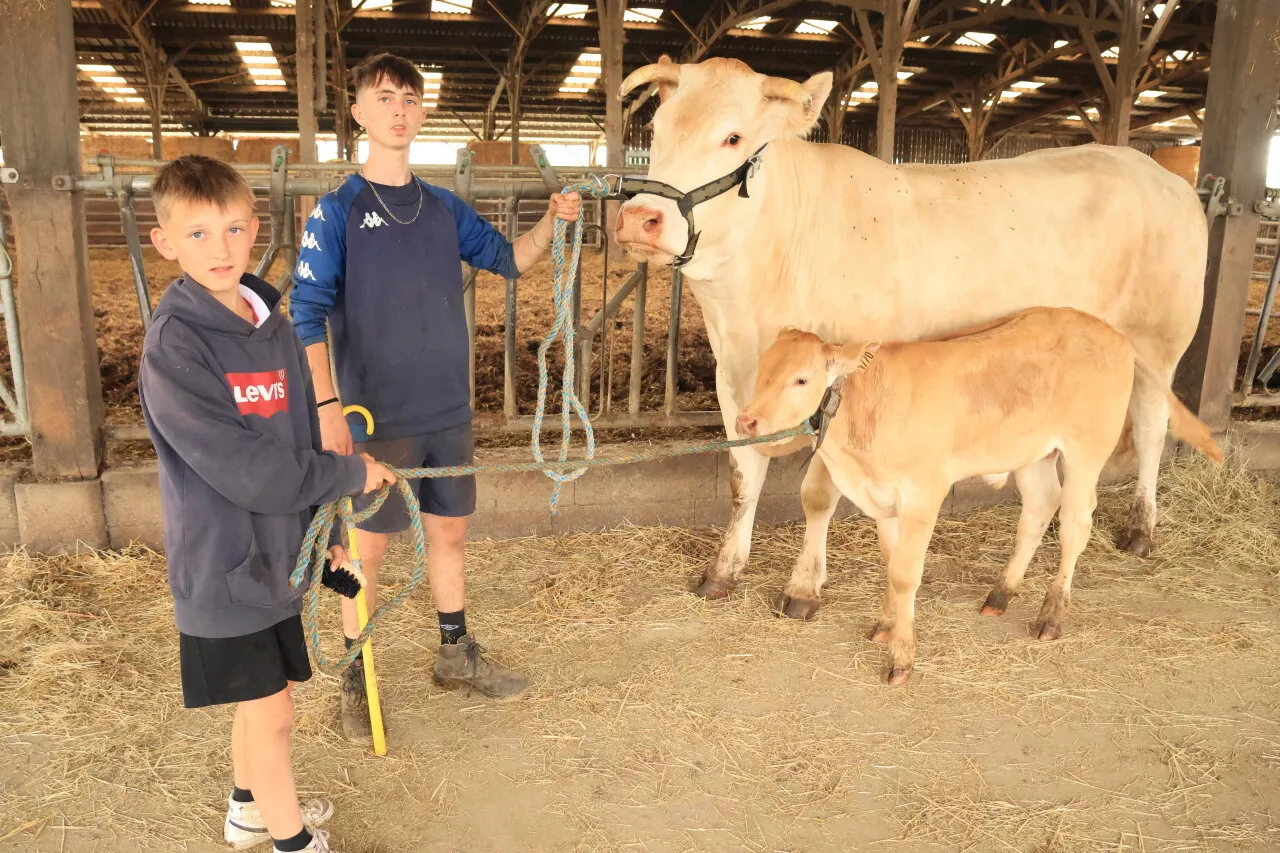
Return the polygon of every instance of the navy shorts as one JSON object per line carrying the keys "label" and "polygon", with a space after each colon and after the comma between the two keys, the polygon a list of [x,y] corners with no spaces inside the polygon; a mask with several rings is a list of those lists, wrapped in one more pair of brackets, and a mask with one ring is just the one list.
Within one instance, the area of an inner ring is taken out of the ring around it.
{"label": "navy shorts", "polygon": [[194,708],[243,702],[266,698],[280,692],[291,682],[304,682],[312,675],[300,616],[294,615],[256,633],[226,638],[206,638],[180,634],[179,651],[184,707]]}
{"label": "navy shorts", "polygon": [[[469,421],[459,426],[411,437],[360,442],[355,443],[355,452],[367,453],[380,462],[396,468],[464,466],[474,464],[474,439],[472,423]],[[422,512],[441,517],[467,517],[474,513],[476,505],[476,481],[473,475],[450,478],[424,478],[410,481],[410,486],[419,502]],[[407,530],[410,525],[408,513],[397,487],[377,513],[359,525],[359,529],[375,533],[391,534]],[[359,510],[369,505],[370,498],[359,497],[354,499],[354,508]]]}

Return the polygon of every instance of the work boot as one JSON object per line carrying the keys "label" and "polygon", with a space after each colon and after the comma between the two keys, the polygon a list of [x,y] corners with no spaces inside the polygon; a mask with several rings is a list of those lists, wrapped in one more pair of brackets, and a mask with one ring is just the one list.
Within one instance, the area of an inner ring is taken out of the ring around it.
{"label": "work boot", "polygon": [[341,719],[344,736],[353,743],[368,745],[372,743],[372,735],[370,715],[363,664],[358,658],[342,673],[340,696]]}
{"label": "work boot", "polygon": [[524,690],[527,683],[524,676],[514,671],[489,662],[484,656],[485,649],[477,643],[472,634],[468,633],[459,639],[457,644],[441,644],[434,672],[434,682],[445,689],[454,689],[465,684],[487,698],[499,700],[513,698]]}

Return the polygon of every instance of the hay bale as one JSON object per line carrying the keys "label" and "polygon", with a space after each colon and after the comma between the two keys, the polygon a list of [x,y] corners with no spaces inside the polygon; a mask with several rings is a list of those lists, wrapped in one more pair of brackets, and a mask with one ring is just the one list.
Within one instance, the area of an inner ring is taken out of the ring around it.
{"label": "hay bale", "polygon": [[1153,159],[1167,169],[1182,177],[1194,186],[1197,182],[1201,149],[1199,145],[1187,145],[1185,146],[1169,146],[1157,149],[1152,154]]}
{"label": "hay bale", "polygon": [[[467,144],[467,149],[475,153],[474,165],[511,165],[510,156],[510,142],[502,140],[496,141],[482,141],[472,139]],[[534,162],[528,145],[521,144],[520,148],[519,161],[521,165],[533,166]]]}
{"label": "hay bale", "polygon": [[141,159],[150,159],[152,155],[151,141],[148,137],[130,136],[112,136],[96,134],[89,134],[80,136],[80,145],[83,158],[91,163],[100,154],[109,154],[120,158]]}
{"label": "hay bale", "polygon": [[249,138],[238,140],[235,148],[234,161],[238,163],[246,163],[261,164],[270,162],[273,149],[278,146],[285,146],[288,150],[291,161],[297,161],[300,156],[299,140],[287,138]]}
{"label": "hay bale", "polygon": [[230,137],[205,137],[183,136],[181,137],[164,137],[162,143],[163,158],[169,161],[188,154],[198,154],[218,159],[227,162],[234,162],[235,153]]}

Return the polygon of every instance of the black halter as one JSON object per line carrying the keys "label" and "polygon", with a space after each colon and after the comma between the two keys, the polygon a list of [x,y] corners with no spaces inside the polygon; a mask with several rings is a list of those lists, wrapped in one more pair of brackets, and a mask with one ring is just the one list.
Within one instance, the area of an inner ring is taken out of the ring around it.
{"label": "black halter", "polygon": [[804,464],[806,468],[818,451],[823,442],[830,423],[836,414],[843,397],[839,389],[841,382],[839,379],[828,387],[817,410],[808,420],[808,424],[816,435],[816,440],[813,449]]}
{"label": "black halter", "polygon": [[700,234],[694,228],[693,209],[697,205],[737,188],[739,197],[748,198],[747,180],[757,172],[766,143],[759,148],[740,166],[731,173],[684,193],[669,185],[658,181],[613,175],[607,175],[604,179],[616,178],[616,185],[610,186],[609,196],[629,198],[642,194],[652,194],[675,202],[688,227],[686,250],[672,261],[672,267],[678,269],[685,265],[692,259]]}

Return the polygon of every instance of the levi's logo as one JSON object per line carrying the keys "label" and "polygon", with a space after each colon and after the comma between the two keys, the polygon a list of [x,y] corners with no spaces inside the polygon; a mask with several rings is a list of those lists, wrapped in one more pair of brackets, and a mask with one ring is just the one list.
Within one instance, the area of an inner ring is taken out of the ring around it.
{"label": "levi's logo", "polygon": [[278,413],[288,411],[286,373],[284,369],[258,372],[227,373],[226,378],[231,388],[240,415],[254,414],[268,418]]}

